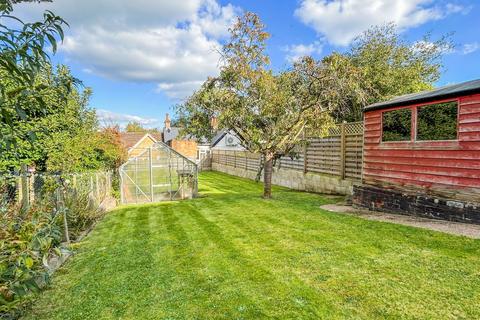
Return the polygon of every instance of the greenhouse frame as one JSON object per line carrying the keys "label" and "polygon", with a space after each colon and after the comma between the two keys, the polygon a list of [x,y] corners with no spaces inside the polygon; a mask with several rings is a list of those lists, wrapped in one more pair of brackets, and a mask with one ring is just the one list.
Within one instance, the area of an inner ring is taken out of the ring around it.
{"label": "greenhouse frame", "polygon": [[144,149],[139,155],[131,158],[121,166],[119,170],[120,176],[120,186],[121,200],[122,204],[157,202],[171,200],[189,199],[195,197],[198,191],[198,168],[195,162],[177,152],[162,142],[157,142],[152,147]]}

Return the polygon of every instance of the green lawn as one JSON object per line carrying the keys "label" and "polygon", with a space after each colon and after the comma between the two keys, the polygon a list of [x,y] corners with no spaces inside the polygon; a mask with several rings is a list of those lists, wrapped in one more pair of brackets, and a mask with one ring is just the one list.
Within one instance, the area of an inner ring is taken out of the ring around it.
{"label": "green lawn", "polygon": [[321,210],[319,206],[334,200],[317,195],[274,188],[274,200],[261,200],[261,185],[214,172],[201,174],[200,186],[201,198],[179,202],[168,202],[152,205],[122,207],[110,213],[81,244],[76,255],[55,277],[51,288],[43,293],[29,314],[28,319],[252,319],[265,318],[288,319],[480,319],[480,241],[404,226],[365,220],[351,216],[331,213]]}

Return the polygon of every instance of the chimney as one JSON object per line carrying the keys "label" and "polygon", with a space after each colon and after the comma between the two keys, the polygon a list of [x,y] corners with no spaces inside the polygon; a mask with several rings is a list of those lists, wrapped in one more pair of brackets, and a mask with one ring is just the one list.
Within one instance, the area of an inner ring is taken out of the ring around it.
{"label": "chimney", "polygon": [[218,128],[218,121],[217,117],[213,116],[211,119],[211,126],[213,130],[217,130]]}
{"label": "chimney", "polygon": [[169,115],[170,114],[166,113],[165,121],[164,122],[164,126],[166,129],[170,129],[171,127],[171,121],[169,117]]}

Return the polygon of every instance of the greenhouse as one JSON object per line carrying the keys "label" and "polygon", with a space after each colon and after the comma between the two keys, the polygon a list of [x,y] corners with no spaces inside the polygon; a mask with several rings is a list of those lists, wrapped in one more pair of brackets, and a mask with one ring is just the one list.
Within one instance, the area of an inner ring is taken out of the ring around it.
{"label": "greenhouse", "polygon": [[198,185],[197,177],[198,171],[196,163],[177,152],[164,143],[158,142],[151,147],[143,150],[138,156],[131,158],[120,167],[120,184],[121,200],[123,204],[155,202],[170,200],[188,199],[196,196]]}

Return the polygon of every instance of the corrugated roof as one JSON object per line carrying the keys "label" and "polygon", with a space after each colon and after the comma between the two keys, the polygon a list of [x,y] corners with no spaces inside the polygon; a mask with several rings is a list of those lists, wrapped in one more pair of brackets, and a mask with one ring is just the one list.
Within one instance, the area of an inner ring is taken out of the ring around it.
{"label": "corrugated roof", "polygon": [[480,79],[470,81],[457,84],[440,87],[433,90],[399,96],[388,101],[376,103],[365,107],[365,111],[375,110],[398,106],[408,105],[425,102],[431,102],[431,101],[458,97],[464,95],[480,93]]}

